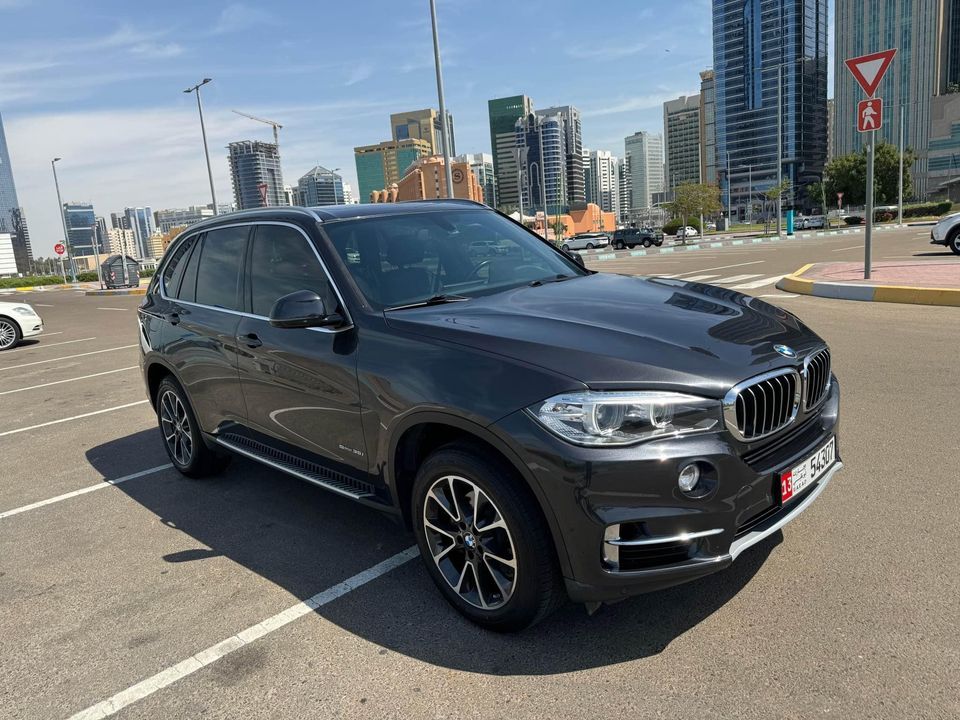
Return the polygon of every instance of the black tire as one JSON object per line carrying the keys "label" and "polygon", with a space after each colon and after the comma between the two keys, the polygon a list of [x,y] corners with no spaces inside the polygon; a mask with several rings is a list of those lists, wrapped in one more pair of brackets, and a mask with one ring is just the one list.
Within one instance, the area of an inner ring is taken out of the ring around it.
{"label": "black tire", "polygon": [[644,248],[648,248],[651,247],[652,243],[649,239],[645,239],[642,244]]}
{"label": "black tire", "polygon": [[[567,600],[550,533],[538,503],[512,467],[469,444],[453,444],[435,451],[420,468],[414,482],[411,512],[417,541],[427,571],[446,600],[466,618],[487,629],[499,632],[515,632],[531,626],[548,616]],[[436,498],[449,500],[451,483],[462,490],[472,485],[479,489],[472,496],[459,492],[458,513],[466,521],[458,524]],[[470,498],[483,494],[487,500],[477,502],[486,518],[483,525],[474,524]],[[485,558],[497,557],[497,553],[506,557],[511,552],[515,567],[510,578],[510,568]],[[491,517],[503,519],[504,528],[482,532]],[[459,574],[459,583],[467,592],[462,596],[443,572],[454,578]],[[486,598],[488,610],[466,598],[471,595]],[[458,535],[458,540],[449,532],[436,532],[442,524]],[[427,534],[425,515],[431,517],[431,538]],[[497,567],[504,573],[500,580],[493,573]],[[434,551],[443,554],[434,561]]]}
{"label": "black tire", "polygon": [[[165,449],[174,467],[184,475],[193,478],[209,477],[221,473],[229,464],[232,456],[216,452],[208,447],[203,439],[199,424],[186,395],[179,383],[172,377],[168,376],[161,381],[158,388],[156,405],[158,422]],[[170,422],[171,416],[176,422]],[[175,437],[170,438],[171,431]]]}
{"label": "black tire", "polygon": [[954,254],[960,255],[960,227],[952,233],[952,234],[948,239],[947,245]]}
{"label": "black tire", "polygon": [[616,250],[623,250],[625,247],[623,241],[619,240],[617,241],[616,241],[614,246]]}
{"label": "black tire", "polygon": [[591,243],[587,243],[586,248],[587,250],[591,250],[594,249],[595,246]]}
{"label": "black tire", "polygon": [[563,244],[561,249],[565,252],[569,252],[570,248],[569,248],[568,244]]}
{"label": "black tire", "polygon": [[636,247],[636,243],[632,243],[634,244],[628,244],[628,248],[631,250],[635,249]]}
{"label": "black tire", "polygon": [[19,324],[15,321],[6,317],[0,316],[0,351],[6,350],[14,347],[22,340],[22,333]]}

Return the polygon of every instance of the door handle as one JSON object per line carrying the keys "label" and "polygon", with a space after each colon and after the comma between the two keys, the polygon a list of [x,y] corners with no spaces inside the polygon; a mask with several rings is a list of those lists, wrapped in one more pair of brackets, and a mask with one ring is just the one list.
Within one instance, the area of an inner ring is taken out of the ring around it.
{"label": "door handle", "polygon": [[163,314],[163,318],[172,325],[177,325],[180,321],[180,317],[179,313],[175,312],[169,312]]}
{"label": "door handle", "polygon": [[248,348],[255,348],[259,347],[263,344],[261,339],[254,333],[249,333],[243,336],[243,340]]}

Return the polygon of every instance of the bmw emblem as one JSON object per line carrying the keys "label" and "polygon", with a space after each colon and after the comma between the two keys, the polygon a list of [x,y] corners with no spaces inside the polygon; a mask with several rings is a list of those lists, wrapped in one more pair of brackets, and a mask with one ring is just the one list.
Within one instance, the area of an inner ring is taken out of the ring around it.
{"label": "bmw emblem", "polygon": [[781,344],[774,345],[774,350],[781,355],[787,358],[793,359],[797,357],[797,353],[793,349],[788,346]]}

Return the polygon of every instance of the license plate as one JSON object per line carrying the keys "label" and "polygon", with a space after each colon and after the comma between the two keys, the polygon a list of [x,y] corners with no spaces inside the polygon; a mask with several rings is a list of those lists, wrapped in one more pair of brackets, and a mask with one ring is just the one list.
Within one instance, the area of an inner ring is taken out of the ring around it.
{"label": "license plate", "polygon": [[835,438],[832,437],[828,442],[798,465],[780,475],[781,491],[781,501],[785,503],[818,480],[835,462]]}

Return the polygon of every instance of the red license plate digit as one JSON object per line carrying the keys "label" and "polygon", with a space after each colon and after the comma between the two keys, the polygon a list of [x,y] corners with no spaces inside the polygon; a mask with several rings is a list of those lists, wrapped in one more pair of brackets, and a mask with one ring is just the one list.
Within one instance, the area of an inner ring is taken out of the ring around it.
{"label": "red license plate digit", "polygon": [[780,480],[781,484],[781,501],[784,502],[788,501],[793,495],[792,471],[788,471],[782,475]]}

